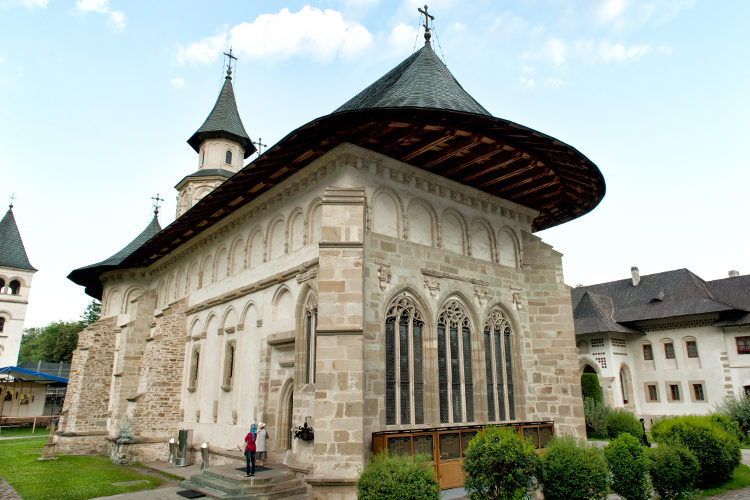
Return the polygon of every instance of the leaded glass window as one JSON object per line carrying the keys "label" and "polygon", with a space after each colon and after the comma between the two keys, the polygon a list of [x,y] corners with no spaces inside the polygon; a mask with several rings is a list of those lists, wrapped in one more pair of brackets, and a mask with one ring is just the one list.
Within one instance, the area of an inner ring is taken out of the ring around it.
{"label": "leaded glass window", "polygon": [[315,383],[316,340],[315,335],[317,327],[317,313],[318,315],[317,304],[314,295],[310,294],[306,302],[304,315],[305,353],[305,383]]}
{"label": "leaded glass window", "polygon": [[474,420],[472,362],[471,357],[471,328],[469,319],[464,307],[460,302],[454,299],[447,302],[439,314],[437,327],[438,353],[440,417],[441,423],[458,422],[468,422]]}
{"label": "leaded glass window", "polygon": [[424,424],[423,384],[423,349],[422,342],[424,321],[413,299],[405,294],[396,298],[387,311],[385,323],[386,377],[385,397],[387,425],[404,424]]}
{"label": "leaded glass window", "polygon": [[491,421],[515,420],[515,406],[512,361],[512,328],[508,317],[497,307],[491,310],[485,323],[484,336],[485,363],[487,378],[488,418]]}

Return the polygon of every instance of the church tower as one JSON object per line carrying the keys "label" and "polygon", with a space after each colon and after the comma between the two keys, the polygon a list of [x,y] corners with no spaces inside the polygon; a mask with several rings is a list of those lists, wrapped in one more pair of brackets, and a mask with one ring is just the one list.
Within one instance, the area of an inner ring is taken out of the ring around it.
{"label": "church tower", "polygon": [[25,316],[33,274],[37,271],[30,263],[23,244],[13,213],[12,203],[0,223],[0,367],[15,366],[17,362],[23,330]]}
{"label": "church tower", "polygon": [[238,112],[233,90],[231,62],[235,58],[229,51],[229,64],[225,81],[218,98],[211,112],[203,124],[190,138],[187,142],[199,155],[199,169],[181,180],[175,187],[178,191],[177,211],[176,215],[178,218],[219,185],[232,176],[243,167],[243,161],[257,150],[245,130]]}

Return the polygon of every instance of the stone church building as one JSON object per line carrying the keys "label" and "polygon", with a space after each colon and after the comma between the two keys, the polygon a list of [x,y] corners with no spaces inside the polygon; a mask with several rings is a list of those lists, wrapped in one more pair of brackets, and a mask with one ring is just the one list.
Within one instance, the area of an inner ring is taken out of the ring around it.
{"label": "stone church building", "polygon": [[[79,336],[58,441],[65,452],[106,453],[124,428],[129,439],[117,449],[122,456],[143,460],[167,460],[166,442],[181,429],[192,429],[194,445],[209,442],[212,462],[240,458],[239,446],[251,423],[265,421],[270,435],[269,460],[302,472],[317,498],[336,491],[350,494],[372,447],[372,435],[377,432],[445,428],[506,422],[553,421],[556,434],[585,435],[570,293],[562,278],[561,255],[533,234],[590,212],[605,195],[604,179],[595,165],[574,148],[537,131],[493,116],[466,92],[432,50],[428,30],[424,46],[335,111],[299,127],[247,165],[242,164],[255,150],[236,107],[230,69],[212,112],[188,142],[198,155],[198,170],[179,181],[177,219],[163,230],[155,218],[132,243],[105,261],[75,270],[68,277],[103,302],[102,318]],[[292,430],[306,423],[314,429],[314,440],[295,439]]]}

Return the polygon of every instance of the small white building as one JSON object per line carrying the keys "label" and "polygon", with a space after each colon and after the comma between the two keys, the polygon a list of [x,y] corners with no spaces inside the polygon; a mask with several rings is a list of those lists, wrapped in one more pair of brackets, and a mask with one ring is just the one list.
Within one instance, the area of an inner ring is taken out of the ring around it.
{"label": "small white building", "polygon": [[29,299],[30,288],[33,275],[37,270],[30,264],[13,213],[12,203],[5,215],[0,222],[0,367],[15,366],[17,362],[24,325],[25,314]]}
{"label": "small white building", "polygon": [[647,421],[664,415],[707,414],[727,396],[750,393],[750,276],[731,271],[729,278],[706,282],[688,270],[682,269],[642,276],[634,266],[630,279],[573,288],[571,293],[581,373],[597,373],[605,402],[612,407],[624,407]]}

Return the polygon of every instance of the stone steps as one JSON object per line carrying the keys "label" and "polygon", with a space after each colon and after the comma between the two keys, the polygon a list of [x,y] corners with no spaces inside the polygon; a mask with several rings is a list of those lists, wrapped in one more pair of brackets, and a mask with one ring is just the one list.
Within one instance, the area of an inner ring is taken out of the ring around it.
{"label": "stone steps", "polygon": [[231,499],[262,500],[288,499],[301,500],[307,500],[311,498],[306,483],[283,466],[275,466],[270,470],[258,471],[254,477],[245,477],[241,472],[237,471],[235,465],[210,467],[199,474],[195,474],[179,483],[181,487],[201,492],[210,498]]}

